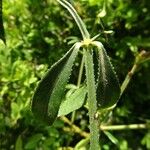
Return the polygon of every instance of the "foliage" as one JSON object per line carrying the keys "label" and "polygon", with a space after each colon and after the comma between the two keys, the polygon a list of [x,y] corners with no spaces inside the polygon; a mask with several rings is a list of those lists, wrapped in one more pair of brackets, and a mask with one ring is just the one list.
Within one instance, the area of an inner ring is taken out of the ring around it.
{"label": "foliage", "polygon": [[[49,0],[40,1],[40,0],[33,1],[29,0],[13,0],[9,1],[3,1],[3,18],[6,35],[7,46],[0,42],[0,150],[11,149],[57,149],[61,147],[75,147],[75,143],[80,142],[83,138],[80,134],[74,133],[70,130],[68,131],[66,127],[70,127],[63,121],[58,118],[52,127],[41,125],[33,116],[29,108],[32,95],[37,83],[49,67],[65,53],[70,46],[69,44],[73,43],[81,38],[80,32],[69,15],[63,8],[59,6],[57,2]],[[150,40],[149,37],[150,31],[148,30],[150,25],[149,8],[149,0],[142,1],[108,0],[104,3],[104,0],[81,0],[79,1],[74,1],[74,5],[77,11],[87,25],[88,30],[94,35],[101,33],[98,39],[103,42],[111,59],[120,81],[122,83],[126,75],[133,65],[135,57],[140,51],[144,49],[148,52]],[[149,62],[142,63],[131,80],[127,89],[114,110],[108,114],[108,119],[105,117],[107,124],[121,124],[144,123],[148,123],[150,119],[149,117],[150,97],[150,86],[149,74],[150,66]],[[147,128],[146,130],[126,131],[110,131],[106,134],[101,131],[101,141],[102,149],[106,150],[111,149],[149,149],[149,133]],[[83,107],[76,112],[74,124],[80,127],[82,131],[88,131],[87,109]],[[79,66],[80,58],[80,54],[75,64],[73,73],[69,80],[76,84],[78,74],[77,70]],[[115,138],[120,142],[111,142]],[[70,119],[71,115],[66,116]]]}
{"label": "foliage", "polygon": [[3,40],[4,43],[6,43],[5,36],[4,28],[3,21],[3,5],[2,0],[0,2],[0,39]]}

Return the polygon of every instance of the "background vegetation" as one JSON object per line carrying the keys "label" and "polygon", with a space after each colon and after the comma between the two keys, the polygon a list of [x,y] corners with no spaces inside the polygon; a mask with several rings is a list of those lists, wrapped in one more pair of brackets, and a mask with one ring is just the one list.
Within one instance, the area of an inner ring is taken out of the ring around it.
{"label": "background vegetation", "polygon": [[[7,43],[6,47],[0,40],[0,150],[14,149],[19,150],[23,149],[28,150],[49,150],[60,149],[63,147],[73,147],[85,137],[73,131],[71,126],[63,119],[58,118],[53,126],[45,126],[39,123],[32,115],[30,108],[30,104],[33,93],[38,81],[39,81],[47,69],[69,49],[74,41],[79,40],[81,36],[79,31],[72,18],[66,10],[59,5],[56,1],[48,0],[5,0],[3,3],[3,16]],[[133,66],[136,55],[142,50],[149,51],[150,45],[150,14],[150,4],[148,0],[139,1],[128,0],[76,0],[71,1],[86,24],[89,31],[95,35],[101,33],[99,39],[105,46],[114,66],[121,84],[126,75]],[[131,124],[150,123],[150,115],[150,64],[148,61],[139,66],[136,73],[133,77],[126,91],[121,98],[117,106],[109,116],[108,125],[125,124]],[[107,150],[111,149],[130,150],[139,150],[150,149],[150,129],[127,130],[101,132],[101,141],[102,149]],[[83,107],[76,112],[74,124],[79,127],[83,131],[89,132],[88,125],[88,117],[86,109]],[[70,80],[72,84],[76,84],[78,74],[77,70],[81,61],[77,61],[72,75]],[[66,117],[71,121],[71,113]]]}

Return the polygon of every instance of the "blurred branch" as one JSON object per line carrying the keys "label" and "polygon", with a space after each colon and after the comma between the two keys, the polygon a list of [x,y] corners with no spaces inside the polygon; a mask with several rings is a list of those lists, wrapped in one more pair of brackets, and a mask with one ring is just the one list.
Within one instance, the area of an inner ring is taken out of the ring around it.
{"label": "blurred branch", "polygon": [[131,70],[130,70],[125,78],[125,79],[122,84],[121,87],[121,92],[120,96],[122,96],[123,93],[127,87],[133,75],[137,69],[138,65],[136,64],[134,64]]}
{"label": "blurred branch", "polygon": [[120,96],[122,96],[123,93],[127,87],[132,77],[137,70],[137,69],[141,63],[145,62],[146,61],[150,60],[150,52],[145,52],[147,51],[143,50],[136,56],[134,64],[130,71],[128,72],[127,76],[126,76],[124,81],[123,82],[121,86],[121,92]]}
{"label": "blurred branch", "polygon": [[[144,124],[137,124],[121,125],[110,125],[106,126],[104,125],[100,125],[100,130],[104,131],[109,130],[115,130],[115,131],[119,130],[117,131],[122,130],[133,130],[146,129],[150,129],[150,123],[146,123]],[[61,118],[62,122],[63,121],[69,125],[71,127],[64,127],[63,130],[67,132],[72,132],[80,134],[81,136],[86,138],[90,136],[90,133],[88,133],[84,131],[83,131],[77,126],[73,124],[72,123],[69,119],[63,116]]]}
{"label": "blurred branch", "polygon": [[63,116],[62,115],[61,120],[62,120],[69,125],[72,129],[68,128],[65,127],[64,130],[67,131],[74,131],[74,132],[79,134],[84,137],[88,137],[89,135],[90,134],[86,132],[81,130],[79,127],[73,124],[72,123],[69,119]]}
{"label": "blurred branch", "polygon": [[144,129],[150,129],[150,125],[148,124],[131,124],[129,125],[113,125],[105,126],[101,125],[100,128],[100,129],[104,131],[105,130],[129,130]]}

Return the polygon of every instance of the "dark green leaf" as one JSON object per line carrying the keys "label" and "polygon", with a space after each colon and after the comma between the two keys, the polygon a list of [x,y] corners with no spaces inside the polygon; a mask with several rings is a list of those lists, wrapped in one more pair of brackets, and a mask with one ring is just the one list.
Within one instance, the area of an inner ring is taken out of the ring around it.
{"label": "dark green leaf", "polygon": [[118,80],[112,65],[108,56],[103,46],[100,42],[95,42],[97,46],[98,50],[97,52],[99,61],[99,76],[97,86],[97,92],[96,90],[97,96],[98,108],[101,109],[109,108],[116,104],[119,98],[120,94],[120,88]]}
{"label": "dark green leaf", "polygon": [[84,104],[85,98],[87,91],[86,87],[84,86],[80,88],[79,88],[73,93],[69,96],[61,103],[59,111],[58,116],[66,115],[75,110],[80,108]]}
{"label": "dark green leaf", "polygon": [[144,137],[141,142],[143,146],[144,144],[148,150],[149,148],[150,150],[150,132],[148,132]]}
{"label": "dark green leaf", "polygon": [[3,12],[2,14],[3,10],[2,12],[3,8],[3,6],[2,8],[3,4],[2,0],[0,0],[0,40],[1,38],[3,42],[6,43],[5,36],[4,28],[3,23]]}
{"label": "dark green leaf", "polygon": [[34,94],[32,102],[32,111],[34,115],[42,121],[48,123],[48,124],[52,124],[55,120],[57,116],[60,105],[61,104],[67,82],[71,73],[72,67],[78,52],[80,45],[81,44],[77,43],[70,49],[66,55],[55,64],[51,67],[51,68],[40,82]]}
{"label": "dark green leaf", "polygon": [[25,149],[33,149],[37,146],[39,141],[42,139],[43,135],[40,133],[36,133],[38,134],[35,134],[29,138],[29,139],[26,145],[25,144]]}

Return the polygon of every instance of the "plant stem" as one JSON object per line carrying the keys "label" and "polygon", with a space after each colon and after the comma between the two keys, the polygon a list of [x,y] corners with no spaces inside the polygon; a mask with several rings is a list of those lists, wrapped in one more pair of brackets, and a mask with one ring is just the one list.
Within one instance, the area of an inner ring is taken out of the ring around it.
{"label": "plant stem", "polygon": [[82,58],[79,72],[77,84],[78,88],[80,86],[83,72],[84,62],[84,57],[82,55]]}
{"label": "plant stem", "polygon": [[90,130],[90,150],[100,150],[99,141],[99,127],[98,118],[95,117],[97,110],[96,92],[95,85],[94,72],[93,59],[90,49],[87,48],[86,51],[84,48],[85,62],[86,75],[87,81],[88,97],[89,114]]}
{"label": "plant stem", "polygon": [[150,125],[146,124],[132,124],[128,125],[113,125],[105,126],[101,125],[100,128],[102,130],[130,130],[133,129],[131,130],[142,129],[146,129],[150,128]]}
{"label": "plant stem", "polygon": [[[80,66],[78,78],[77,83],[77,87],[79,88],[81,83],[83,71],[84,63],[84,57],[82,55],[81,65]],[[75,117],[76,111],[73,111],[71,117],[71,122],[73,123],[75,119]]]}
{"label": "plant stem", "polygon": [[[70,126],[71,126],[72,129],[71,130],[73,129],[74,132],[77,133],[86,138],[87,137],[89,136],[89,133],[86,132],[81,130],[79,127],[73,124],[72,123],[69,119],[63,116],[62,115],[61,120],[62,120]],[[66,129],[68,128],[63,128]],[[69,129],[69,131],[70,131],[70,130]]]}
{"label": "plant stem", "polygon": [[[121,125],[105,125],[107,126],[103,125],[100,125],[100,130],[104,131],[108,131],[109,129],[109,131],[114,130],[112,131],[116,130],[114,131],[127,130],[133,130],[146,129],[150,129],[150,124],[148,123],[144,123],[146,124],[137,124]],[[63,116],[62,115],[61,120],[62,120],[70,126],[71,127],[64,127],[63,130],[69,132],[74,131],[72,132],[77,133],[81,135],[81,136],[86,138],[89,137],[90,134],[86,132],[81,130],[79,127],[74,124],[72,124],[72,122],[67,118]]]}
{"label": "plant stem", "polygon": [[131,70],[132,71],[129,71],[126,77],[121,86],[121,90],[120,97],[122,95],[129,83],[131,79],[137,68],[137,64],[134,64]]}
{"label": "plant stem", "polygon": [[134,64],[131,70],[132,71],[129,71],[126,77],[121,86],[121,92],[120,96],[122,96],[123,93],[127,87],[132,77],[136,71],[139,65],[144,62],[150,59],[150,52],[145,52],[147,51],[143,50],[136,56]]}

